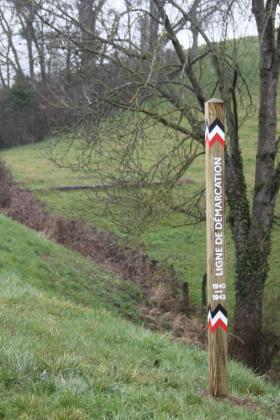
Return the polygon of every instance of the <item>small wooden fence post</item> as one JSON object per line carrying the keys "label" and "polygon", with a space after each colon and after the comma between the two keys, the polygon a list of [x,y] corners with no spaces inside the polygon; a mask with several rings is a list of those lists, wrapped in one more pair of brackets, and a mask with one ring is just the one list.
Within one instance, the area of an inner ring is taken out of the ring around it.
{"label": "small wooden fence post", "polygon": [[209,395],[217,397],[227,396],[228,391],[227,376],[227,361],[228,357],[227,340],[227,332],[228,324],[226,306],[226,277],[225,244],[225,168],[224,155],[225,145],[224,122],[224,105],[223,101],[216,99],[212,99],[205,103],[205,117],[206,121],[205,138],[206,168],[206,219],[207,241],[207,280],[208,302],[208,359],[209,381]]}

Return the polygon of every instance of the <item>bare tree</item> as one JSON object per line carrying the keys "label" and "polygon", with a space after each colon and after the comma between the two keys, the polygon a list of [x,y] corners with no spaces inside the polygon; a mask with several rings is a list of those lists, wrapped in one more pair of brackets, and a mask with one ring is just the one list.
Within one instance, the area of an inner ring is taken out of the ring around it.
{"label": "bare tree", "polygon": [[[181,0],[151,0],[147,2],[125,2],[124,10],[104,9],[105,1],[79,0],[78,7],[69,1],[48,0],[36,14],[65,49],[66,39],[69,46],[63,64],[79,81],[80,95],[68,94],[61,85],[61,104],[75,110],[78,120],[83,121],[82,136],[89,134],[82,144],[76,167],[97,170],[101,161],[104,181],[116,182],[119,187],[110,192],[110,205],[129,202],[134,224],[144,226],[144,221],[173,208],[191,217],[193,224],[203,219],[202,189],[186,197],[179,193],[176,186],[194,160],[204,152],[204,102],[216,93],[225,101],[226,120],[229,142],[226,154],[227,199],[229,206],[229,219],[235,246],[236,264],[236,300],[234,324],[233,354],[251,366],[257,367],[261,342],[263,294],[269,267],[268,263],[275,206],[280,184],[280,168],[276,161],[278,143],[276,137],[277,113],[277,93],[279,77],[280,30],[276,23],[277,0],[248,0],[247,5],[252,7],[259,38],[260,78],[259,130],[256,157],[254,195],[251,203],[247,192],[238,129],[252,102],[237,54],[238,40],[227,41],[227,30],[238,6],[238,0]],[[141,162],[141,152],[151,144],[151,126],[158,131],[165,129],[159,151],[146,166]],[[18,68],[20,63],[4,16],[1,23]],[[188,48],[180,42],[179,32],[183,29],[192,37]],[[77,68],[71,68],[71,53],[77,52]],[[158,59],[158,40],[162,40],[162,59]],[[211,72],[205,76],[205,61]],[[125,188],[136,183],[142,188]],[[81,71],[86,68],[86,82]],[[199,39],[204,43],[198,48]],[[247,99],[242,99],[245,92]]]}
{"label": "bare tree", "polygon": [[81,34],[81,63],[84,69],[88,71],[92,71],[92,68],[95,62],[96,57],[98,54],[98,50],[100,46],[100,43],[97,37],[98,32],[97,23],[98,18],[107,0],[78,0],[79,19],[79,23]]}
{"label": "bare tree", "polygon": [[[276,160],[278,145],[276,133],[277,121],[277,99],[279,80],[280,52],[280,28],[276,26],[276,9],[278,5],[278,0],[269,0],[265,2],[258,0],[252,0],[252,6],[257,26],[259,41],[260,71],[260,87],[258,141],[256,156],[254,191],[251,213],[247,210],[248,200],[244,201],[246,196],[242,190],[239,214],[243,217],[234,217],[236,210],[236,205],[231,205],[233,217],[233,231],[235,235],[236,251],[237,258],[236,297],[234,332],[245,344],[241,345],[235,345],[234,352],[237,356],[252,365],[258,357],[260,334],[262,322],[263,291],[269,268],[268,259],[271,248],[271,232],[274,220],[275,206],[280,184],[280,165]],[[240,151],[236,156],[240,161]],[[241,210],[245,206],[245,210]]]}
{"label": "bare tree", "polygon": [[13,0],[13,2],[21,28],[21,32],[22,36],[26,41],[28,53],[29,73],[31,81],[35,82],[35,72],[36,56],[34,53],[34,49],[36,51],[40,68],[40,73],[42,81],[46,82],[46,72],[44,44],[44,38],[43,29],[39,30],[38,26],[38,22],[36,22],[36,15],[41,6],[41,1],[27,0]]}
{"label": "bare tree", "polygon": [[[141,49],[143,52],[145,51],[153,53],[155,49],[159,47],[158,45],[160,41],[159,36],[159,13],[157,8],[153,0],[150,0],[147,5],[147,9],[148,13],[144,9],[143,14],[140,20]],[[166,0],[162,0],[161,3],[163,6]],[[140,0],[139,5],[144,4]],[[163,44],[161,41],[161,47]],[[133,7],[132,5],[129,7]]]}
{"label": "bare tree", "polygon": [[12,13],[8,16],[5,13],[3,5],[0,5],[0,24],[2,32],[5,38],[4,46],[5,50],[5,53],[2,53],[2,58],[6,60],[7,70],[7,79],[9,84],[11,77],[11,67],[13,70],[15,75],[19,78],[24,78],[24,72],[22,68],[22,64],[18,54],[18,50],[15,44],[14,33],[14,17]]}

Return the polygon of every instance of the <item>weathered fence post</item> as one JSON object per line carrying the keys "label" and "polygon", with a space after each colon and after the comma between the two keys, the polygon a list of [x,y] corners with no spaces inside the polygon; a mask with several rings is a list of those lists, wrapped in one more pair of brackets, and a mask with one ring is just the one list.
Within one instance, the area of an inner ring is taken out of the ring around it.
{"label": "weathered fence post", "polygon": [[226,277],[225,244],[225,182],[224,157],[225,145],[224,122],[224,105],[223,101],[216,99],[212,99],[205,103],[205,117],[206,121],[205,136],[206,170],[206,219],[207,241],[207,280],[208,302],[208,359],[209,381],[209,392],[211,396],[227,396],[228,391],[227,376],[227,361],[228,357],[227,342],[227,332],[228,324],[226,306]]}

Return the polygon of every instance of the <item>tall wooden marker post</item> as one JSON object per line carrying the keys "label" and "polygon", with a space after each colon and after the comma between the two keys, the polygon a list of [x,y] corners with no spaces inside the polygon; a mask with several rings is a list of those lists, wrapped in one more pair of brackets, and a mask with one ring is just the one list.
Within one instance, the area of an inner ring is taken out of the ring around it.
{"label": "tall wooden marker post", "polygon": [[208,358],[209,380],[209,395],[217,397],[227,396],[228,391],[227,378],[227,361],[228,357],[227,340],[227,332],[228,324],[226,306],[226,281],[225,246],[225,144],[224,121],[224,105],[223,101],[216,99],[212,99],[205,103],[205,117],[206,121],[205,136],[206,170],[206,218],[207,240],[207,275],[208,305]]}

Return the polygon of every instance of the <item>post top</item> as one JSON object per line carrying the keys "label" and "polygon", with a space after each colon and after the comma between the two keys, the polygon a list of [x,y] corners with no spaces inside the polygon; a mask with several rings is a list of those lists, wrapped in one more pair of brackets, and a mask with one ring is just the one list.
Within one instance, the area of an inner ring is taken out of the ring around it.
{"label": "post top", "polygon": [[224,103],[224,101],[220,99],[214,98],[212,98],[207,101],[206,102],[207,104],[212,103]]}

